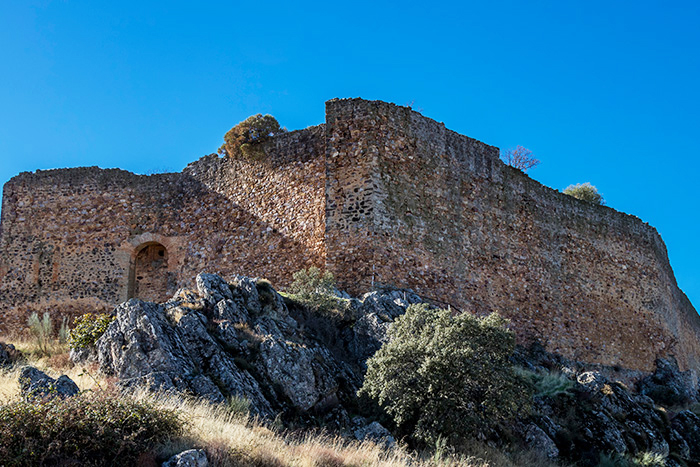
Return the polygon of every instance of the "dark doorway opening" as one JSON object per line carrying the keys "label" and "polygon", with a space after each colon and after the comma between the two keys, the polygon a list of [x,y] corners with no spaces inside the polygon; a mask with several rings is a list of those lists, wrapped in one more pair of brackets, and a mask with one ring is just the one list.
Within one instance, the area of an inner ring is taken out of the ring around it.
{"label": "dark doorway opening", "polygon": [[138,247],[136,253],[130,273],[129,290],[129,298],[137,298],[148,301],[155,301],[160,302],[169,299],[170,291],[168,285],[168,253],[166,249],[162,244],[155,242],[149,242]]}

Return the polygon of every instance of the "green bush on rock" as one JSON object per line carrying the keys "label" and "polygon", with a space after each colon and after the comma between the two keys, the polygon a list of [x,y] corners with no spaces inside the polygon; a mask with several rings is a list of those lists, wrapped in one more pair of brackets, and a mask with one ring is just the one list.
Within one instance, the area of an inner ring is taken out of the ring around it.
{"label": "green bush on rock", "polygon": [[87,313],[75,319],[74,327],[70,331],[68,341],[69,347],[73,349],[77,349],[93,347],[97,341],[107,329],[109,325],[116,317],[103,313],[99,314]]}
{"label": "green bush on rock", "polygon": [[448,310],[431,309],[425,304],[410,306],[405,314],[396,320],[390,330],[390,340],[367,362],[368,370],[360,394],[366,394],[378,401],[399,426],[410,431],[414,439],[433,445],[439,440],[445,439],[452,445],[478,433],[484,433],[527,408],[530,400],[530,389],[526,381],[517,374],[509,360],[515,345],[514,334],[505,328],[506,321],[495,313],[481,319],[465,313],[454,317]]}
{"label": "green bush on rock", "polygon": [[314,266],[307,269],[303,269],[298,271],[293,274],[293,282],[287,289],[287,294],[289,298],[307,307],[313,311],[334,319],[344,320],[349,311],[348,301],[335,295],[335,279],[332,273],[328,271],[323,272],[318,268]]}

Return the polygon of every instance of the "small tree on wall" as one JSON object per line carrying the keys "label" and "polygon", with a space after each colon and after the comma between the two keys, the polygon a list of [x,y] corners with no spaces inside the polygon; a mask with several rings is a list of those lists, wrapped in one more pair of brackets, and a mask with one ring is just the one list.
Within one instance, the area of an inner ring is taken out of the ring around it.
{"label": "small tree on wall", "polygon": [[270,115],[257,114],[249,117],[235,126],[224,135],[225,143],[218,149],[218,153],[227,156],[241,156],[251,159],[260,159],[263,155],[261,145],[271,137],[286,132],[286,129],[282,128],[274,117]]}
{"label": "small tree on wall", "polygon": [[505,163],[513,167],[521,170],[525,172],[530,169],[535,167],[541,163],[537,158],[535,158],[531,150],[519,145],[514,149],[509,149],[501,152],[501,156]]}
{"label": "small tree on wall", "polygon": [[582,184],[571,185],[566,188],[563,193],[592,204],[603,205],[605,202],[602,196],[598,191],[596,187],[587,182]]}

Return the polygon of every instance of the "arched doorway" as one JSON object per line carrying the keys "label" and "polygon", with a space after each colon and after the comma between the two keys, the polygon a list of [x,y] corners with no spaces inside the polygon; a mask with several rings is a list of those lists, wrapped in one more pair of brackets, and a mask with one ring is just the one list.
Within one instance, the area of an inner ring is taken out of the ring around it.
{"label": "arched doorway", "polygon": [[170,295],[168,276],[168,253],[166,247],[157,242],[149,242],[139,246],[136,250],[130,273],[129,294],[129,298],[137,298],[148,301],[155,301],[160,302],[168,299]]}

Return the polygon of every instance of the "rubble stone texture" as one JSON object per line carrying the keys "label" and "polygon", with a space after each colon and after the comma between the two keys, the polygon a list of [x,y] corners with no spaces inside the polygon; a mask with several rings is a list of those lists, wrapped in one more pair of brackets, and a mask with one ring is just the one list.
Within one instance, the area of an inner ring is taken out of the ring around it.
{"label": "rubble stone texture", "polygon": [[278,288],[290,283],[293,271],[313,265],[333,271],[341,287],[353,293],[366,292],[372,285],[387,284],[413,288],[420,296],[442,300],[460,310],[482,313],[497,311],[510,319],[522,342],[538,338],[549,350],[577,360],[652,372],[656,358],[675,355],[681,370],[700,369],[700,318],[676,283],[663,242],[655,229],[637,218],[607,207],[588,204],[546,187],[499,161],[498,149],[452,131],[410,109],[378,101],[347,99],[326,102],[326,123],[275,137],[265,144],[263,161],[240,160],[207,155],[178,173],[142,176],[115,169],[81,168],[22,173],[4,185],[0,239],[0,326],[5,331],[22,325],[31,310],[67,315],[109,308],[131,297],[154,299],[170,296],[200,272],[268,277]]}

